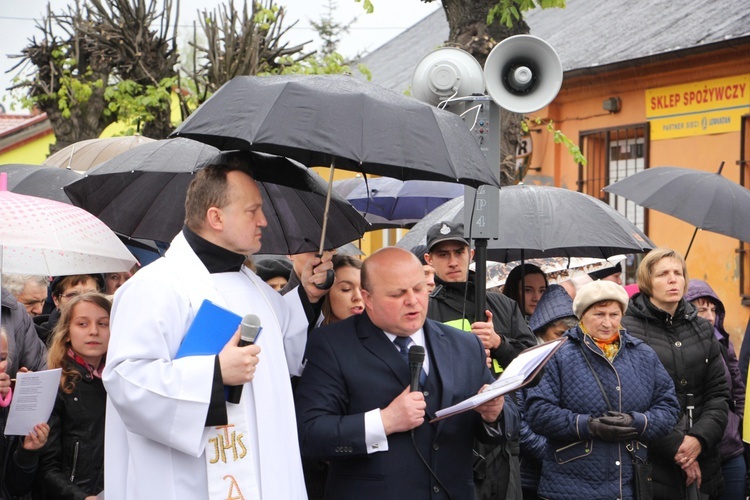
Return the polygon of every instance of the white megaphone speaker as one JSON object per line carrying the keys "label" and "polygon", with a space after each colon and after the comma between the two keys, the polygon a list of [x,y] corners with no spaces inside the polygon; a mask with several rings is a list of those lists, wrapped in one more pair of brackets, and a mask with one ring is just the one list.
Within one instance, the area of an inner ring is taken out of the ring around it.
{"label": "white megaphone speaker", "polygon": [[563,75],[561,62],[555,50],[540,38],[530,35],[517,35],[505,39],[495,46],[486,59],[484,70],[485,81],[488,94],[499,106],[516,113],[525,113],[541,109],[553,100],[561,88]]}
{"label": "white megaphone speaker", "polygon": [[422,101],[433,105],[437,105],[451,98],[459,98],[476,94],[483,94],[485,89],[482,66],[467,52],[458,48],[446,47],[432,51],[422,58],[417,65],[412,76],[412,95]]}

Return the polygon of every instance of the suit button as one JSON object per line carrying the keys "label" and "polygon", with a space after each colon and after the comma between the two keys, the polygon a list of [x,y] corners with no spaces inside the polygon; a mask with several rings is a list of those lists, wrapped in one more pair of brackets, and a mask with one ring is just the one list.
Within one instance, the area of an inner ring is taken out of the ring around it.
{"label": "suit button", "polygon": [[423,391],[423,394],[425,398],[429,396],[430,395],[429,391]]}
{"label": "suit button", "polygon": [[434,451],[438,451],[439,450],[439,446],[436,442],[432,447]]}
{"label": "suit button", "polygon": [[436,493],[440,493],[440,488],[437,486],[433,486],[433,492]]}
{"label": "suit button", "polygon": [[686,379],[682,379],[681,381],[680,379],[680,383],[682,386],[686,386],[688,382],[687,381]]}
{"label": "suit button", "polygon": [[682,345],[681,341],[676,341],[675,344],[676,347],[681,347]]}

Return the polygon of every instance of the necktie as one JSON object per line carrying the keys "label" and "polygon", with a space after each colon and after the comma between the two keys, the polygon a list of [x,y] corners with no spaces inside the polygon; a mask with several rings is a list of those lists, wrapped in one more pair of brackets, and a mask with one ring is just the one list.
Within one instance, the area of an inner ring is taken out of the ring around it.
{"label": "necktie", "polygon": [[[409,365],[409,357],[408,353],[409,347],[412,342],[411,337],[397,337],[392,341],[398,348],[401,355],[408,367]],[[423,387],[426,381],[427,376],[423,368],[420,373],[420,386]]]}
{"label": "necktie", "polygon": [[396,337],[393,342],[397,346],[402,357],[407,365],[409,364],[408,348],[412,341],[410,337]]}

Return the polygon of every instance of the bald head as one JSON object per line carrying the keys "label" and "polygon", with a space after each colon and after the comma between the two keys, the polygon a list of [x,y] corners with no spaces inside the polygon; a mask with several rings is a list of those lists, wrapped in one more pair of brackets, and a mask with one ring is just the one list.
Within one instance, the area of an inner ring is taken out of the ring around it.
{"label": "bald head", "polygon": [[416,263],[421,268],[422,264],[416,256],[410,252],[398,247],[383,247],[372,254],[364,262],[361,271],[361,288],[369,290],[372,288],[372,282],[375,276],[395,263],[406,265],[409,263]]}
{"label": "bald head", "polygon": [[401,336],[411,335],[423,326],[427,313],[428,296],[425,275],[421,263],[411,252],[395,247],[386,247],[374,253],[364,261],[361,277],[362,283],[362,292],[366,313],[375,325],[387,332]]}

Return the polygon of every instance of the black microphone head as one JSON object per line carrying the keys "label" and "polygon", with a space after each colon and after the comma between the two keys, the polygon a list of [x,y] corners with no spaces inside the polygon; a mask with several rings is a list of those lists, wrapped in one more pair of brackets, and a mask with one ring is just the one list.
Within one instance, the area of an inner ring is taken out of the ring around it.
{"label": "black microphone head", "polygon": [[259,317],[254,314],[248,314],[243,317],[241,324],[241,341],[249,343],[254,343],[261,329],[261,322]]}
{"label": "black microphone head", "polygon": [[423,364],[425,357],[425,350],[423,346],[417,345],[412,345],[409,349],[408,355],[409,363],[410,365],[417,364],[421,366]]}

